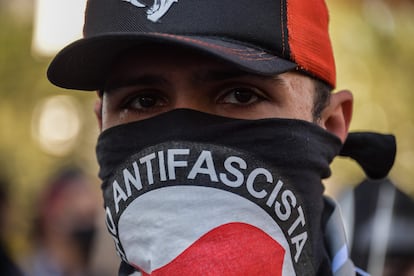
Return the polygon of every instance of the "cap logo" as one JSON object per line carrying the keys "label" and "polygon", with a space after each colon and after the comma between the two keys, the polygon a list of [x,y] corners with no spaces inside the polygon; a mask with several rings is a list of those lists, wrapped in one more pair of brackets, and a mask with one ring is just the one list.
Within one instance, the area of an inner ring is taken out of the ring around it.
{"label": "cap logo", "polygon": [[139,8],[147,8],[146,12],[147,14],[147,19],[153,22],[157,22],[160,18],[166,14],[174,2],[178,2],[178,0],[153,0],[153,4],[149,7],[147,4],[143,3],[143,0],[121,0],[127,2],[128,2],[135,6]]}

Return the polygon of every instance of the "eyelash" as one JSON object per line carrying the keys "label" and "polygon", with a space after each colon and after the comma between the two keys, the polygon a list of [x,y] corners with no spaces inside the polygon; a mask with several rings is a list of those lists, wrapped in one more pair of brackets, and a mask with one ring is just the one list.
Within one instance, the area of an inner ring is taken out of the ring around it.
{"label": "eyelash", "polygon": [[[161,92],[153,91],[155,92],[144,92],[134,93],[130,96],[126,98],[122,105],[121,104],[122,109],[129,109],[133,110],[137,112],[149,112],[154,109],[162,107],[156,103],[161,99],[164,99],[166,103],[167,102],[166,98],[168,97],[163,96]],[[140,108],[133,107],[134,103],[138,101],[141,106],[140,98],[141,99],[146,97],[149,98],[153,98],[155,103],[154,106],[147,107],[143,106]]]}
{"label": "eyelash", "polygon": [[[259,89],[241,85],[239,86],[235,86],[231,88],[227,89],[219,96],[219,100],[225,101],[223,100],[227,97],[232,96],[236,98],[239,96],[244,97],[242,96],[254,97],[253,102],[249,103],[243,103],[239,98],[235,100],[240,102],[239,103],[235,103],[235,105],[241,105],[244,107],[255,104],[255,103],[263,101],[268,99],[265,94],[261,91]],[[239,94],[240,95],[236,95],[233,93],[237,93],[238,92],[244,93],[247,92],[247,95]],[[246,100],[248,102],[252,99],[250,98]]]}

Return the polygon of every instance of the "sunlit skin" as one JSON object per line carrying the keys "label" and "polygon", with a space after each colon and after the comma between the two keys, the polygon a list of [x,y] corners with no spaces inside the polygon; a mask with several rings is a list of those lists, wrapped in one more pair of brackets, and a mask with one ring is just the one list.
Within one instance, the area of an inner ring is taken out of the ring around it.
{"label": "sunlit skin", "polygon": [[[226,63],[198,53],[178,48],[154,46],[149,48],[139,49],[126,53],[118,59],[112,68],[104,91],[96,105],[95,111],[102,131],[114,126],[149,118],[168,111],[179,108],[187,108],[221,116],[244,119],[279,118],[291,118],[313,122],[312,110],[314,102],[314,84],[310,77],[294,72],[288,72],[271,77],[260,76],[244,72]],[[324,111],[321,118],[315,123],[333,133],[343,141],[347,135],[352,109],[352,95],[347,91],[342,91],[332,95],[329,105]]]}

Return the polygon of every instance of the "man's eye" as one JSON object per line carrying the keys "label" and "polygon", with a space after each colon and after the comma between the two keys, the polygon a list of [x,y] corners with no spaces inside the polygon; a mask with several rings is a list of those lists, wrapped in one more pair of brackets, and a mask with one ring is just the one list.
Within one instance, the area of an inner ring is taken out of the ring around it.
{"label": "man's eye", "polygon": [[248,105],[258,101],[262,99],[262,98],[254,89],[248,88],[234,88],[232,89],[227,91],[225,95],[223,96],[221,100],[223,103],[230,104]]}
{"label": "man's eye", "polygon": [[127,104],[129,108],[137,109],[138,110],[143,109],[147,109],[164,106],[166,102],[165,101],[162,97],[155,95],[139,95],[130,100]]}

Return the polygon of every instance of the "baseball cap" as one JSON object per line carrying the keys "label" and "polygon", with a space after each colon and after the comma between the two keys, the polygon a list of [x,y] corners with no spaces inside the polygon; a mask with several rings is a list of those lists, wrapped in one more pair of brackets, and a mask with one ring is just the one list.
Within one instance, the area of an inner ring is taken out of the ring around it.
{"label": "baseball cap", "polygon": [[49,80],[54,84],[64,88],[82,90],[97,90],[103,88],[112,63],[124,51],[133,49],[144,43],[161,43],[166,45],[165,51],[169,50],[168,45],[174,44],[200,51],[230,63],[245,71],[262,75],[273,75],[292,70],[298,70],[321,80],[335,88],[336,83],[334,58],[328,31],[329,16],[324,0],[151,0],[88,0],[85,14],[84,37],[67,46],[58,53],[52,61],[47,72]]}

